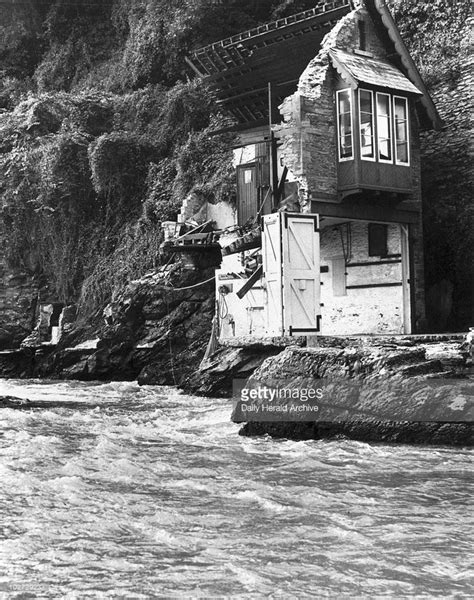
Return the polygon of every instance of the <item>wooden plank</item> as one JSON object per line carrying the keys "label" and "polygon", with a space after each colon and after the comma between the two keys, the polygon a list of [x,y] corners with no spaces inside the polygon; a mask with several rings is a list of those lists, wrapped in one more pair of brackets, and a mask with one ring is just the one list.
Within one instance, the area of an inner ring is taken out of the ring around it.
{"label": "wooden plank", "polygon": [[418,223],[420,217],[420,213],[411,211],[401,210],[393,208],[366,204],[340,204],[316,201],[311,201],[311,212],[318,213],[322,216],[343,218],[353,220],[357,220],[386,223],[392,222],[397,223]]}
{"label": "wooden plank", "polygon": [[263,273],[263,267],[259,266],[252,274],[247,281],[237,293],[238,299],[242,299],[261,277]]}
{"label": "wooden plank", "polygon": [[[240,122],[230,126],[220,129],[214,131],[209,134],[210,136],[221,135],[226,133],[235,132],[244,132],[256,130],[265,126],[265,130],[268,132],[267,119],[262,118],[255,121],[249,122]],[[248,144],[245,144],[238,142],[236,147],[240,147]]]}
{"label": "wooden plank", "polygon": [[276,197],[276,202],[278,202],[281,200],[285,185],[286,177],[288,173],[288,169],[285,165],[278,185]]}
{"label": "wooden plank", "polygon": [[281,232],[281,212],[263,216],[262,251],[263,265],[267,289],[267,333],[270,335],[283,335],[283,302],[282,269]]}
{"label": "wooden plank", "polygon": [[231,244],[223,248],[222,249],[222,255],[226,256],[258,248],[261,246],[261,238],[259,238],[254,240],[237,244]]}
{"label": "wooden plank", "polygon": [[[267,92],[267,86],[254,89],[250,89],[234,96],[233,94],[231,98],[221,98],[217,100],[217,104],[222,104],[231,105],[237,102],[242,99],[246,98],[250,98],[255,95],[257,97],[262,94]],[[277,88],[293,86],[298,83],[298,79],[293,79],[293,80],[281,83],[272,84],[272,86]]]}
{"label": "wooden plank", "polygon": [[284,317],[284,332],[288,333],[292,330],[314,330],[318,328],[318,315],[320,315],[320,265],[318,216],[309,214],[281,213],[284,224],[282,228],[283,293]]}
{"label": "wooden plank", "polygon": [[398,287],[402,286],[402,282],[393,282],[391,283],[374,283],[368,284],[354,285],[350,285],[346,286],[346,289],[364,289],[373,288],[394,287]]}
{"label": "wooden plank", "polygon": [[199,77],[203,77],[204,75],[205,74],[199,71],[199,70],[190,59],[186,56],[184,57],[185,61],[188,65]]}

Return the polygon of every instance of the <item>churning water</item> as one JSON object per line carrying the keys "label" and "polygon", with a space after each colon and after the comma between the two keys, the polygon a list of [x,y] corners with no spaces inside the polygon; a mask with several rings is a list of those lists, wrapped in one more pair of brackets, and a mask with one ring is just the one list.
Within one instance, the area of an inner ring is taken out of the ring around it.
{"label": "churning water", "polygon": [[474,596],[472,577],[471,451],[463,449],[377,445],[342,440],[301,442],[238,437],[238,426],[229,422],[230,401],[185,396],[170,388],[140,387],[133,383],[90,384],[66,382],[0,381],[0,393],[41,400],[83,401],[84,408],[1,409],[0,480],[0,596],[6,598],[265,598],[449,597],[466,598]]}

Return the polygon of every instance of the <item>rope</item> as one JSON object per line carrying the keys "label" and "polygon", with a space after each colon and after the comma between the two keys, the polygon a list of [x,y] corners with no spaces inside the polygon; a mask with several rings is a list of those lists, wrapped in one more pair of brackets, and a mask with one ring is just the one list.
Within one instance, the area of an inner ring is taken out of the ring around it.
{"label": "rope", "polygon": [[229,313],[227,302],[224,294],[221,293],[220,296],[219,309],[218,316],[220,320],[223,320]]}
{"label": "rope", "polygon": [[204,281],[188,286],[178,288],[171,285],[169,286],[162,286],[168,289],[172,289],[178,291],[190,289],[195,288],[210,282],[215,279],[215,275]]}

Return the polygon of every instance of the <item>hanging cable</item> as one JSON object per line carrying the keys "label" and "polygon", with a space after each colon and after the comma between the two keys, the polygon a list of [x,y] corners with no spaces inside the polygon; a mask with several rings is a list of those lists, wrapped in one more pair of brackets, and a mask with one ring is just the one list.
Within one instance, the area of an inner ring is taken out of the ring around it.
{"label": "hanging cable", "polygon": [[226,318],[229,313],[228,306],[225,296],[225,294],[221,293],[220,294],[219,301],[218,303],[219,307],[219,311],[218,315],[220,320],[222,320]]}
{"label": "hanging cable", "polygon": [[215,275],[213,275],[213,276],[206,280],[189,286],[179,287],[175,287],[171,285],[166,286],[162,286],[168,289],[172,289],[176,291],[180,291],[195,288],[210,282],[215,279]]}

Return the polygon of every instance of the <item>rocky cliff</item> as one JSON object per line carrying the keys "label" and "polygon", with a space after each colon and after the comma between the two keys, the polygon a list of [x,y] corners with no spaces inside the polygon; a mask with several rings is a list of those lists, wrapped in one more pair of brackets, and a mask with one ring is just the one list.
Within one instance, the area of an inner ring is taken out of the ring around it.
{"label": "rocky cliff", "polygon": [[34,344],[15,351],[0,353],[0,376],[13,377],[43,377],[85,380],[137,380],[142,384],[179,385],[198,369],[208,343],[214,311],[214,287],[213,270],[195,271],[183,271],[180,264],[175,264],[132,282],[117,294],[104,311],[104,315],[93,324],[84,322],[82,328],[76,326],[55,345],[44,344],[40,347]]}

